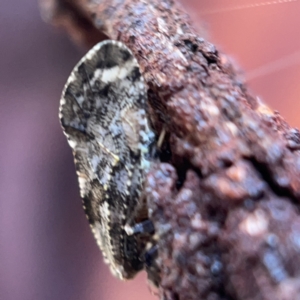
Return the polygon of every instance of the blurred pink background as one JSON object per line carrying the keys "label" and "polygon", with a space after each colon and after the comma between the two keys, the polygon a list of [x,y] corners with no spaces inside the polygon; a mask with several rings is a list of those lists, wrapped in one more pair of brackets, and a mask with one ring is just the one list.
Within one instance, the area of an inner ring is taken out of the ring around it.
{"label": "blurred pink background", "polygon": [[[0,211],[0,300],[50,300],[143,299],[157,299],[149,292],[144,273],[131,282],[122,282],[112,277],[107,267],[103,264],[101,255],[94,241],[82,209],[71,152],[61,131],[58,119],[58,107],[60,95],[64,84],[72,68],[85,51],[76,47],[65,34],[42,22],[36,1],[32,0],[2,0],[0,14],[0,129],[1,135],[0,146],[0,186],[1,190]],[[249,84],[254,93],[282,114],[293,126],[300,127],[300,100],[300,41],[299,37],[300,19],[300,1],[269,5],[246,9],[233,9],[238,5],[256,4],[262,1],[220,0],[182,0],[184,7],[191,12],[192,17],[199,25],[205,25],[211,40],[234,58],[245,71],[244,75],[250,79]]]}

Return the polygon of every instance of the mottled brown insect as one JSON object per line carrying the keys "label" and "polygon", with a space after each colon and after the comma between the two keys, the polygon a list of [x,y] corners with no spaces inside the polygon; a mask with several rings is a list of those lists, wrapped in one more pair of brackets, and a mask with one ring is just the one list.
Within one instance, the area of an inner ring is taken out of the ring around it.
{"label": "mottled brown insect", "polygon": [[122,279],[130,278],[143,268],[143,261],[139,258],[145,249],[145,240],[140,238],[133,229],[136,223],[142,221],[147,218],[147,210],[142,194],[145,175],[150,165],[150,155],[155,136],[149,127],[146,113],[147,109],[147,96],[145,84],[140,72],[139,65],[129,49],[124,44],[114,41],[105,41],[96,45],[81,59],[72,72],[65,86],[61,97],[59,114],[62,127],[69,143],[73,151],[83,205],[95,237],[113,273],[118,277]]}

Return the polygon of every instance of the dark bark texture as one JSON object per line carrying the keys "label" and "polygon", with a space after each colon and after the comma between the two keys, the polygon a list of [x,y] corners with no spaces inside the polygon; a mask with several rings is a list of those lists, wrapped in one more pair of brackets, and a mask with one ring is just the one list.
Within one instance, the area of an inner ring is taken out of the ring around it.
{"label": "dark bark texture", "polygon": [[148,87],[151,121],[158,136],[164,130],[165,136],[161,150],[159,162],[153,164],[153,168],[148,175],[145,189],[152,220],[155,226],[159,249],[157,262],[161,270],[160,295],[162,299],[178,300],[203,299],[215,300],[220,299],[300,299],[300,220],[298,211],[300,196],[300,132],[290,127],[280,116],[248,92],[243,82],[237,77],[236,72],[229,59],[195,31],[189,18],[173,0],[92,0],[42,0],[41,5],[44,18],[65,28],[76,41],[91,46],[105,37],[122,41],[131,49],[139,62]]}

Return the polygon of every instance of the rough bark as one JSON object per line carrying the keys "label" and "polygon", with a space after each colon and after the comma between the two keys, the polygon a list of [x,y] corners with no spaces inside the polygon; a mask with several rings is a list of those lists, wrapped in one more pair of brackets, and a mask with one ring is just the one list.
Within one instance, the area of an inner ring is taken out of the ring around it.
{"label": "rough bark", "polygon": [[300,195],[300,135],[298,130],[292,128],[275,112],[249,93],[244,83],[239,80],[233,67],[226,56],[218,52],[214,45],[201,38],[193,28],[188,16],[171,0],[152,0],[148,2],[136,0],[42,0],[43,17],[65,28],[75,40],[90,46],[104,37],[122,41],[132,50],[139,62],[148,87],[151,120],[157,135],[164,129],[166,133],[159,160],[148,174],[145,188],[152,219],[155,226],[159,249],[157,261],[161,271],[160,295],[162,299],[300,299],[300,220],[298,211]]}

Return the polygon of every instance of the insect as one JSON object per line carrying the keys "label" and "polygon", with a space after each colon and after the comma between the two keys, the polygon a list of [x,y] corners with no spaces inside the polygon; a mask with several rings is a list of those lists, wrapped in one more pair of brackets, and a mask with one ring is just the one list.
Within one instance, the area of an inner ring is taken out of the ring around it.
{"label": "insect", "polygon": [[155,135],[150,128],[147,116],[147,94],[146,87],[137,62],[130,50],[122,43],[108,40],[95,45],[79,62],[75,67],[65,85],[60,102],[59,116],[62,127],[73,152],[83,205],[87,217],[96,240],[113,274],[122,279],[131,278],[145,266],[140,257],[145,250],[147,239],[143,238],[143,234],[134,234],[139,231],[143,233],[142,221],[147,220],[147,209],[143,195],[143,186],[146,173],[150,167],[151,155],[155,139]]}

